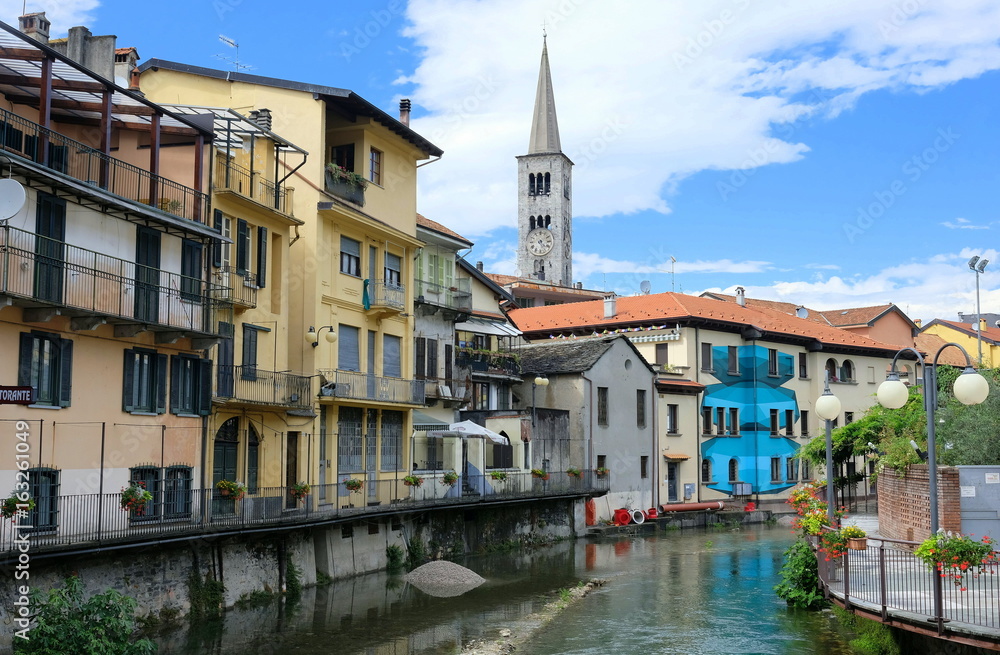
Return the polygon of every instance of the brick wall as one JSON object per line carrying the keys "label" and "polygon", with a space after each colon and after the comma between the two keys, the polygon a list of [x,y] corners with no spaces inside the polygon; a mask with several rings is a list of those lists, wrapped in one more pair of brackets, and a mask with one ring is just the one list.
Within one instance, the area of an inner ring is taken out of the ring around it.
{"label": "brick wall", "polygon": [[[903,474],[887,468],[879,476],[877,485],[879,532],[883,537],[912,541],[922,541],[930,535],[929,488],[928,465],[911,465]],[[945,530],[959,532],[961,528],[959,473],[958,468],[938,466],[938,507],[939,527]]]}

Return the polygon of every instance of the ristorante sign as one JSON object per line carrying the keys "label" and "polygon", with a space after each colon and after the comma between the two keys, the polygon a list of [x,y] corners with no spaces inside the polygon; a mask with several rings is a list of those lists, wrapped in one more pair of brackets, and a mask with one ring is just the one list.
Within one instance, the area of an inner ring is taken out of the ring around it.
{"label": "ristorante sign", "polygon": [[0,405],[7,404],[12,404],[29,405],[35,402],[34,391],[33,387],[29,386],[0,386]]}

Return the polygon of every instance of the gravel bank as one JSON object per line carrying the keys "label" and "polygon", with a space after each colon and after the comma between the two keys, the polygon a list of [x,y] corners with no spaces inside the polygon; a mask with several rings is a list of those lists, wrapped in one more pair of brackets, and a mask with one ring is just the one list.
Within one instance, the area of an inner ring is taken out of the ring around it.
{"label": "gravel bank", "polygon": [[439,597],[452,597],[461,595],[479,586],[485,582],[484,578],[467,568],[446,560],[435,560],[418,567],[405,576],[406,580],[428,595]]}

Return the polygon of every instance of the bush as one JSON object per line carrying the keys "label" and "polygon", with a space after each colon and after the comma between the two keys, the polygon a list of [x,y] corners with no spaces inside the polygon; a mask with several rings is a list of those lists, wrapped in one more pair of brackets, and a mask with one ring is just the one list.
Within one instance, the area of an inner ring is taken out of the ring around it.
{"label": "bush", "polygon": [[792,606],[800,609],[815,610],[825,607],[826,602],[819,588],[818,566],[816,557],[810,545],[802,538],[798,538],[784,553],[785,561],[780,572],[782,581],[773,588],[778,596]]}

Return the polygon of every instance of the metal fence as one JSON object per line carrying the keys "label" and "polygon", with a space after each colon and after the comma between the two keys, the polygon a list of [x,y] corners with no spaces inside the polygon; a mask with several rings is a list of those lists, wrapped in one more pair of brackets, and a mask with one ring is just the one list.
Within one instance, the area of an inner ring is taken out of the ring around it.
{"label": "metal fence", "polygon": [[472,297],[470,289],[470,280],[463,278],[454,281],[456,286],[448,287],[429,281],[418,279],[414,279],[416,302],[449,308],[460,312],[467,313],[472,311]]}
{"label": "metal fence", "polygon": [[218,187],[230,190],[251,199],[285,214],[291,214],[287,201],[286,190],[265,178],[261,170],[252,171],[233,162],[228,161],[218,152],[216,158],[215,183]]}
{"label": "metal fence", "polygon": [[405,288],[401,285],[380,280],[371,280],[369,284],[370,304],[373,307],[386,307],[399,310],[403,310],[405,305]]}
{"label": "metal fence", "polygon": [[334,397],[422,405],[425,400],[424,380],[418,380],[377,376],[361,372],[347,371],[337,369],[321,369],[317,371],[336,386],[329,387]]}
{"label": "metal fence", "polygon": [[124,198],[155,207],[170,214],[208,225],[208,195],[174,181],[152,173],[138,166],[115,158],[6,110],[0,109],[0,149],[14,152],[51,169]]}
{"label": "metal fence", "polygon": [[[396,478],[372,480],[361,474],[350,476],[342,475],[336,483],[312,486],[310,494],[299,500],[292,496],[289,487],[260,487],[238,499],[222,495],[218,489],[176,489],[159,491],[141,516],[121,508],[121,493],[65,495],[45,499],[46,519],[42,519],[37,509],[15,521],[0,521],[0,559],[10,560],[18,555],[18,537],[26,540],[31,551],[57,550],[77,547],[149,542],[165,539],[292,524],[306,525],[372,514],[383,514],[429,507],[465,506],[534,498],[577,497],[607,492],[608,481],[586,470],[579,478],[555,472],[546,479],[535,478],[528,471],[512,470],[483,475],[462,476],[451,482],[445,482],[444,474],[422,476],[420,485],[406,485],[400,472]],[[40,521],[49,524],[44,529],[30,527]],[[318,498],[326,498],[329,502],[320,505]]]}
{"label": "metal fence", "polygon": [[248,403],[299,408],[312,408],[311,380],[308,376],[272,371],[245,365],[217,365],[217,385],[216,396],[222,398],[232,398]]}
{"label": "metal fence", "polygon": [[256,308],[258,287],[255,273],[249,271],[239,272],[233,267],[226,266],[212,269],[211,277],[215,282],[213,289],[213,295],[216,299],[247,308]]}
{"label": "metal fence", "polygon": [[[918,542],[869,537],[866,550],[847,550],[843,557],[828,560],[821,553],[818,558],[820,579],[830,594],[853,606],[878,614],[886,621],[892,618],[934,629],[940,634],[951,632],[974,632],[978,629],[1000,630],[1000,564],[995,563],[971,568],[965,572],[960,581],[944,577],[936,570],[932,570],[910,551]],[[940,601],[935,603],[935,594],[939,594]],[[993,632],[994,641],[1000,635]]]}

